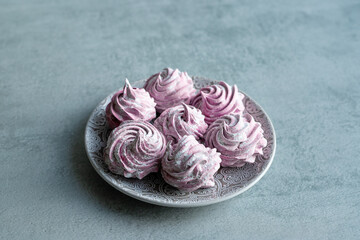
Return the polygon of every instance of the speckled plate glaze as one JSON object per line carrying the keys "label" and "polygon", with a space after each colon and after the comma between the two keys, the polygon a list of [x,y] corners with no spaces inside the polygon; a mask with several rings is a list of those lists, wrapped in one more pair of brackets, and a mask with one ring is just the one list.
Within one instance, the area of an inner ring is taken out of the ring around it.
{"label": "speckled plate glaze", "polygon": [[[125,194],[142,201],[158,205],[173,207],[191,207],[202,206],[220,202],[236,196],[242,193],[251,187],[261,179],[270,167],[274,157],[276,146],[276,140],[274,128],[269,118],[263,109],[252,99],[244,93],[245,97],[243,101],[247,112],[253,116],[255,120],[261,123],[264,130],[264,135],[269,144],[263,149],[264,156],[257,156],[255,164],[247,164],[240,168],[222,168],[215,174],[215,187],[204,189],[199,189],[190,193],[186,193],[172,187],[163,181],[160,173],[153,173],[141,180],[137,179],[130,179],[111,173],[104,162],[103,157],[103,150],[106,145],[108,136],[110,132],[107,125],[105,114],[105,109],[113,94],[104,99],[95,109],[90,116],[85,131],[85,145],[88,157],[91,163],[99,175],[112,186]],[[219,82],[210,79],[199,77],[193,77],[195,86],[197,89]],[[142,87],[146,80],[141,80],[133,83],[133,87]]]}

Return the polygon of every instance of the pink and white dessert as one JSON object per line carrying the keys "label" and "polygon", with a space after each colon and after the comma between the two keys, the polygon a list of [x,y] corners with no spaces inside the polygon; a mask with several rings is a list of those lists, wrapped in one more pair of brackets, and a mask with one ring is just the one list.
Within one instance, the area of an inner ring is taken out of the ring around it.
{"label": "pink and white dessert", "polygon": [[262,149],[267,145],[267,141],[263,135],[263,130],[260,123],[256,122],[252,116],[247,113],[243,115],[237,114],[231,114],[221,117],[210,125],[205,136],[205,145],[211,148],[216,148],[221,154],[221,160],[222,158],[221,166],[226,167],[240,167],[247,163],[254,163],[257,154],[263,155]]}
{"label": "pink and white dessert", "polygon": [[244,107],[242,100],[244,97],[243,93],[238,92],[238,89],[236,85],[230,87],[227,83],[223,82],[218,82],[220,83],[202,88],[198,94],[192,99],[191,104],[192,105],[200,109],[204,115],[206,123],[210,124],[218,118],[227,114],[234,113],[243,113]]}
{"label": "pink and white dessert", "polygon": [[186,72],[181,72],[177,69],[165,68],[163,71],[153,75],[147,80],[144,87],[150,94],[150,96],[154,98],[156,103],[156,110],[160,113],[169,108],[180,104],[183,102],[188,104],[191,98],[192,98],[196,91],[193,85],[192,77],[191,79]]}
{"label": "pink and white dessert", "polygon": [[188,192],[201,188],[207,188],[215,186],[214,175],[220,167],[221,158],[219,153],[214,149],[207,148],[202,144],[198,143],[194,136],[188,135],[181,138],[177,144],[175,145],[168,143],[167,150],[162,160],[162,168],[161,172],[164,179],[167,183],[181,190]]}
{"label": "pink and white dessert", "polygon": [[159,170],[159,166],[166,149],[166,144],[164,136],[151,124],[145,121],[139,121],[129,120],[121,123],[119,127],[115,128],[111,133],[108,139],[107,145],[104,151],[105,162],[108,166],[110,171],[116,174],[122,175],[127,178],[131,178],[135,177],[141,179],[152,172],[156,172]]}
{"label": "pink and white dessert", "polygon": [[107,106],[106,111],[106,117],[110,128],[112,129],[120,125],[121,122],[128,120],[139,120],[150,121],[156,117],[155,103],[154,100],[145,89],[139,88],[132,88],[132,87],[127,79],[124,88],[116,93],[115,93],[110,102]]}
{"label": "pink and white dessert", "polygon": [[154,126],[158,128],[164,135],[168,141],[172,141],[173,143],[177,143],[180,138],[186,135],[193,135],[197,139],[202,138],[205,133],[208,126],[204,120],[204,116],[199,109],[189,105],[182,103],[183,104],[170,108],[166,109],[154,122]]}

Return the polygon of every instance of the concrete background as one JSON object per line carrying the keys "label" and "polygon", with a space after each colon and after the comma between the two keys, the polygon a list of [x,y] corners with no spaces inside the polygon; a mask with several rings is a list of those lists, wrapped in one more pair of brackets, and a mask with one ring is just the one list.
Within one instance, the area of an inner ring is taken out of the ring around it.
{"label": "concrete background", "polygon": [[[236,1],[118,1],[50,0],[8,1],[0,0],[0,238],[5,239],[286,239],[360,239],[360,209],[360,1],[344,0],[315,1],[310,0]],[[126,77],[133,81],[144,78],[167,66],[180,69],[189,73],[235,83],[263,106],[272,119],[277,133],[278,147],[274,163],[265,177],[246,193],[223,203],[192,209],[174,209],[155,206],[134,200],[113,189],[100,178],[91,167],[84,151],[83,134],[88,116],[97,103],[115,89],[122,86]]]}

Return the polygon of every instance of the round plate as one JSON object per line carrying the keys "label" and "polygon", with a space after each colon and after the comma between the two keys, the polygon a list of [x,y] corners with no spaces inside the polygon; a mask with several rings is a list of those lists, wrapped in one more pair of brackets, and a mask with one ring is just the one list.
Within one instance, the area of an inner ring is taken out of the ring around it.
{"label": "round plate", "polygon": [[[111,173],[104,162],[103,155],[103,150],[106,145],[108,136],[110,132],[108,128],[105,113],[105,108],[110,101],[113,94],[104,99],[95,109],[90,116],[85,131],[85,144],[88,157],[91,163],[99,175],[112,186],[125,194],[135,198],[139,200],[154,204],[171,207],[192,207],[208,205],[229,199],[242,193],[251,187],[261,179],[270,167],[274,157],[276,146],[276,140],[274,128],[269,118],[263,109],[244,93],[245,97],[243,101],[245,106],[245,111],[252,115],[256,121],[260,122],[264,131],[264,136],[267,140],[268,144],[263,150],[264,156],[258,156],[254,164],[246,164],[242,167],[238,168],[220,168],[215,175],[215,186],[211,188],[197,190],[189,193],[183,192],[165,183],[160,173],[153,173],[149,175],[141,180],[132,178],[131,179]],[[218,82],[210,79],[198,77],[193,77],[195,88],[199,89],[206,86],[214,84]],[[133,83],[133,87],[142,87],[146,80],[141,80]]]}

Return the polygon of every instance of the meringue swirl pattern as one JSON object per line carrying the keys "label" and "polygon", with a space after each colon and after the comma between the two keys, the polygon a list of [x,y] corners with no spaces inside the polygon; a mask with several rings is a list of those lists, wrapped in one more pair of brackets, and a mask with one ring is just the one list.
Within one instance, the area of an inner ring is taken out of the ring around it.
{"label": "meringue swirl pattern", "polygon": [[204,115],[206,123],[210,124],[218,118],[227,114],[234,113],[242,113],[245,107],[244,106],[242,100],[244,97],[243,93],[238,92],[238,89],[236,85],[230,87],[227,83],[223,82],[218,82],[220,83],[202,88],[198,94],[192,99],[191,104],[192,105],[200,109]]}
{"label": "meringue swirl pattern", "polygon": [[180,138],[186,135],[193,135],[197,140],[204,137],[203,136],[205,133],[208,126],[205,122],[204,117],[200,110],[192,106],[182,103],[183,104],[167,109],[155,120],[154,125],[157,128],[162,132],[168,141],[172,141],[173,143],[177,143]]}
{"label": "meringue swirl pattern", "polygon": [[116,174],[122,175],[127,178],[131,178],[135,177],[141,179],[152,172],[157,172],[162,158],[166,149],[165,137],[151,124],[149,122],[129,120],[123,122],[120,126],[114,129],[111,133],[108,139],[107,145],[104,151],[105,159],[105,163],[107,164],[110,171]]}
{"label": "meringue swirl pattern", "polygon": [[150,121],[156,117],[155,103],[154,100],[145,89],[139,88],[132,88],[132,87],[127,79],[124,88],[116,93],[114,95],[111,100],[106,109],[106,117],[110,128],[112,129],[120,125],[121,122],[128,120],[139,120]]}
{"label": "meringue swirl pattern", "polygon": [[187,72],[181,72],[177,69],[165,68],[162,72],[152,75],[146,82],[144,87],[150,94],[150,96],[154,98],[156,103],[156,110],[160,113],[166,109],[180,104],[183,102],[188,104],[191,98],[192,98],[196,91],[194,87],[192,78],[188,76]]}
{"label": "meringue swirl pattern", "polygon": [[164,179],[167,183],[185,192],[190,192],[200,188],[206,188],[213,187],[215,184],[214,175],[220,167],[221,158],[219,153],[214,149],[207,148],[202,144],[198,143],[194,136],[190,135],[182,137],[176,145],[172,145],[168,142],[167,148],[168,148],[162,160],[162,168],[161,172]]}
{"label": "meringue swirl pattern", "polygon": [[232,114],[226,115],[218,119],[210,125],[205,136],[205,145],[211,148],[216,148],[221,154],[221,160],[222,158],[221,166],[226,167],[240,167],[247,163],[254,163],[257,154],[263,155],[262,149],[267,145],[267,141],[263,135],[263,130],[260,123],[256,122],[250,114],[246,113],[244,115],[236,114]]}

